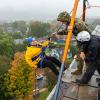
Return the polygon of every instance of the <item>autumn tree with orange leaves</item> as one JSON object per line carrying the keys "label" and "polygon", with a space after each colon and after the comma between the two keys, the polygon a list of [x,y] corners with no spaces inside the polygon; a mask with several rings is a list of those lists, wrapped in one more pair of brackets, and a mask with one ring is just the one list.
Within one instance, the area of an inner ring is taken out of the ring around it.
{"label": "autumn tree with orange leaves", "polygon": [[22,53],[19,52],[15,54],[14,59],[11,64],[12,65],[11,69],[9,69],[7,74],[5,75],[4,79],[5,95],[7,97],[21,98],[26,96],[30,94],[32,94],[32,92],[34,84],[33,85],[34,81],[34,72],[30,66],[26,63],[24,56],[24,52]]}

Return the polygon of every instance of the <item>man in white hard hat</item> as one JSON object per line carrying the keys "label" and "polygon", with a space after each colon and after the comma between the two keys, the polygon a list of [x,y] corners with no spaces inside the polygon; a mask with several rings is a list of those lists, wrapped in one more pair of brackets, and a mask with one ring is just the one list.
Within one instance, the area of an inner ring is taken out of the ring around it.
{"label": "man in white hard hat", "polygon": [[81,79],[77,79],[76,81],[77,83],[83,85],[81,84],[85,85],[83,84],[88,84],[88,83],[93,75],[96,69],[100,75],[100,38],[96,36],[90,35],[90,33],[86,31],[83,31],[79,33],[78,34],[76,38],[78,42],[78,43],[80,46],[81,48],[82,46],[82,52],[81,50],[80,57],[84,60],[85,60],[86,63],[88,67],[87,67],[86,71]]}

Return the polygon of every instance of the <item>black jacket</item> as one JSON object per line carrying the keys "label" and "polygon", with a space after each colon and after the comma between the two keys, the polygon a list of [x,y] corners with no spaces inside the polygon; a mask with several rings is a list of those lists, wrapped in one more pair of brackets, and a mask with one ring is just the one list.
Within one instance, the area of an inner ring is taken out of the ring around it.
{"label": "black jacket", "polygon": [[83,43],[83,52],[84,52],[86,56],[85,61],[88,62],[100,62],[100,37],[96,36],[91,36],[91,40],[89,42]]}

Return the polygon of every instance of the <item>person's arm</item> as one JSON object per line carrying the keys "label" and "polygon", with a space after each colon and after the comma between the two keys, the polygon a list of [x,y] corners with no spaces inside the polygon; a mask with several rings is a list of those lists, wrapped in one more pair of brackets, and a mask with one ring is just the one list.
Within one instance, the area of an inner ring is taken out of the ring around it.
{"label": "person's arm", "polygon": [[42,43],[40,44],[44,47],[47,47],[49,45],[49,41],[45,41]]}
{"label": "person's arm", "polygon": [[34,57],[33,52],[31,47],[27,47],[27,49],[25,55],[25,59],[29,66],[33,67],[31,68],[36,68],[37,66],[36,67],[37,62],[33,62],[32,59]]}

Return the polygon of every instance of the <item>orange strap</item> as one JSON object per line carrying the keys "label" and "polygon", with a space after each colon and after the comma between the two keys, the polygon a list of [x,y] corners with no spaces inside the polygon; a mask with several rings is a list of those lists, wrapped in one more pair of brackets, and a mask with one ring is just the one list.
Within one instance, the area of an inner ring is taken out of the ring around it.
{"label": "orange strap", "polygon": [[65,47],[63,56],[62,61],[65,62],[67,55],[70,43],[72,35],[72,32],[74,25],[75,18],[78,5],[79,0],[76,0],[74,6],[74,8],[72,14],[70,25],[68,32],[68,35],[66,39]]}

